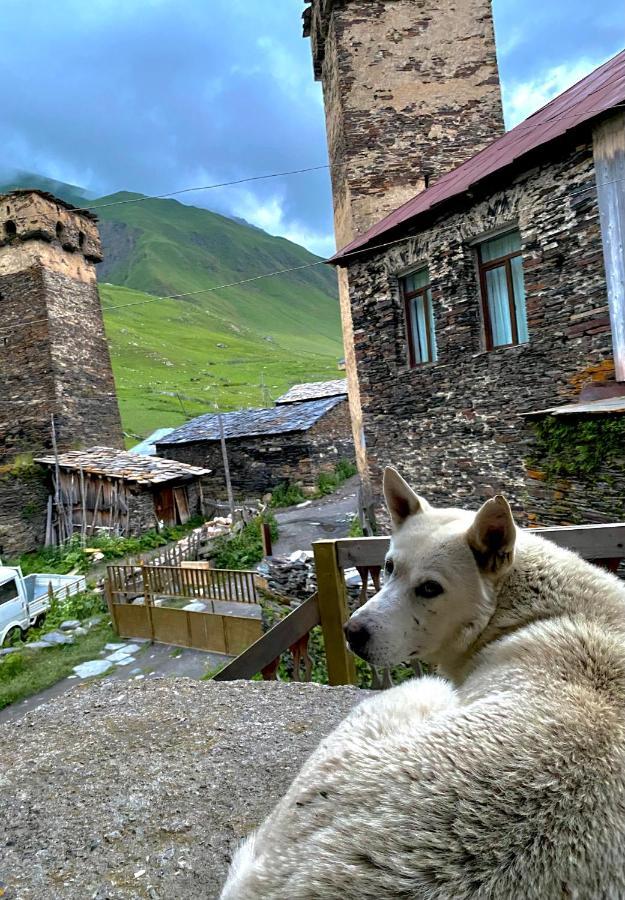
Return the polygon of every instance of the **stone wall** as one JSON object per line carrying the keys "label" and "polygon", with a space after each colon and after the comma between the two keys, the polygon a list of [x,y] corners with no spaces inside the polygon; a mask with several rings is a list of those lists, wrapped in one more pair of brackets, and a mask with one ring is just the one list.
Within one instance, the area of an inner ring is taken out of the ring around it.
{"label": "stone wall", "polygon": [[36,550],[44,545],[47,503],[49,492],[45,470],[37,466],[29,467],[25,473],[19,475],[19,470],[13,471],[8,466],[0,467],[0,559],[5,560]]}
{"label": "stone wall", "polygon": [[[506,183],[449,212],[401,243],[350,267],[351,302],[368,460],[374,483],[379,490],[383,466],[393,463],[427,497],[436,503],[474,506],[500,490],[506,493],[520,513],[527,499],[523,461],[528,451],[529,433],[521,414],[574,399],[586,383],[614,380],[603,257],[596,199],[591,136],[552,146],[552,156]],[[495,229],[518,225],[521,234],[530,343],[486,351],[473,242]],[[425,266],[430,270],[439,362],[410,368],[407,363],[406,330],[397,274]]]}
{"label": "stone wall", "polygon": [[[351,438],[348,403],[342,402],[329,411],[308,432],[293,432],[227,440],[228,457],[233,493],[239,498],[260,496],[282,482],[301,482],[306,486],[313,487],[320,472],[331,470],[341,458],[353,460],[354,452]],[[186,444],[157,444],[157,455],[212,469],[208,481],[211,496],[224,499],[226,492],[221,447],[219,442],[200,441]]]}

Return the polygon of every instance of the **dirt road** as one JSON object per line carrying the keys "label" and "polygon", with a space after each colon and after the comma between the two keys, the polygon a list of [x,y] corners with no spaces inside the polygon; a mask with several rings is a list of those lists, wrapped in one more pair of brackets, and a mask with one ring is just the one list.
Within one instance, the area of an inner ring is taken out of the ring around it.
{"label": "dirt road", "polygon": [[310,550],[314,540],[339,538],[347,536],[353,517],[357,514],[359,480],[358,476],[354,476],[343,484],[336,492],[302,507],[291,507],[275,511],[279,529],[279,539],[275,543],[273,549],[275,555],[287,555],[297,550]]}

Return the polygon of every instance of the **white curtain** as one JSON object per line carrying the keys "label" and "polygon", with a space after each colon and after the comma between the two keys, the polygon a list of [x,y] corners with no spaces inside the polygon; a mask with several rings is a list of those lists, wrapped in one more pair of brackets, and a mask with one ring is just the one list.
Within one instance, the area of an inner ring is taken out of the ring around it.
{"label": "white curtain", "polygon": [[493,345],[500,346],[512,343],[512,334],[505,265],[489,270],[485,273],[488,303],[488,307]]}
{"label": "white curtain", "polygon": [[519,344],[529,342],[529,335],[526,308],[524,281],[522,263],[522,259],[520,256],[512,259],[511,263],[512,277]]}
{"label": "white curtain", "polygon": [[420,296],[413,299],[412,303],[413,317],[413,341],[415,356],[415,362],[425,362],[429,361],[428,355],[425,311],[424,309],[423,298]]}
{"label": "white curtain", "polygon": [[437,361],[438,357],[438,354],[436,338],[435,323],[432,300],[431,290],[428,289],[427,294],[427,301],[429,321],[432,350],[432,356],[431,361]]}

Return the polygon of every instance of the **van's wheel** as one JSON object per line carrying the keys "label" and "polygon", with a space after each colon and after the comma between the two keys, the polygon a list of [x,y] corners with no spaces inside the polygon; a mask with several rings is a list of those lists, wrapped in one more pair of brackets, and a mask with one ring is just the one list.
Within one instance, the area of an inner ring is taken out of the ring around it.
{"label": "van's wheel", "polygon": [[46,618],[46,614],[45,612],[41,614],[34,620],[33,627],[38,628],[44,624]]}
{"label": "van's wheel", "polygon": [[12,646],[16,644],[24,641],[24,633],[19,626],[13,626],[7,633],[4,640],[4,646]]}

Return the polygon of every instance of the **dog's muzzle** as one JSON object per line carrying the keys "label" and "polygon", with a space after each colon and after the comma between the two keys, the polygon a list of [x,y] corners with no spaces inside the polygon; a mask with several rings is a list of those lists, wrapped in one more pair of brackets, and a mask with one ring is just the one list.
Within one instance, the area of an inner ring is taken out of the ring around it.
{"label": "dog's muzzle", "polygon": [[361,657],[370,638],[370,633],[367,626],[351,618],[344,626],[344,633],[350,650]]}

